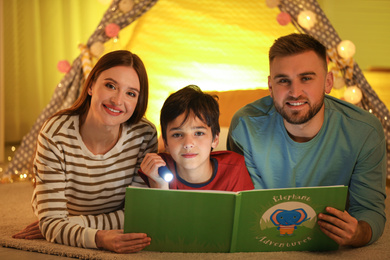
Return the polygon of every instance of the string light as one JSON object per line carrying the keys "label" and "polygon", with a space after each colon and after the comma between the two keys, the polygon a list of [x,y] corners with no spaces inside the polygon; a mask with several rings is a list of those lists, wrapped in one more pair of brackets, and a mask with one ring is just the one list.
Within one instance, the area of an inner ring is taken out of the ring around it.
{"label": "string light", "polygon": [[337,51],[340,56],[345,59],[349,59],[353,57],[355,53],[356,48],[355,47],[354,43],[348,40],[342,40],[337,46]]}
{"label": "string light", "polygon": [[349,86],[351,87],[347,87],[344,93],[344,99],[348,102],[352,103],[353,104],[357,104],[361,101],[362,97],[362,93],[360,89],[356,86]]}
{"label": "string light", "polygon": [[298,24],[305,29],[309,30],[315,25],[317,21],[316,16],[312,11],[306,10],[301,12],[300,12],[298,16]]}

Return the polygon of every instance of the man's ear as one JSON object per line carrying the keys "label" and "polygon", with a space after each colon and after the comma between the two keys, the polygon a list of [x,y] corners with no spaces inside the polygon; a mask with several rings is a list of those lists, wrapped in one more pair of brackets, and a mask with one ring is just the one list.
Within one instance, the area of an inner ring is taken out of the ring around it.
{"label": "man's ear", "polygon": [[270,94],[270,95],[273,99],[272,90],[271,78],[269,75],[268,77],[268,87]]}
{"label": "man's ear", "polygon": [[325,93],[328,94],[330,93],[333,87],[334,77],[332,72],[331,71],[327,73],[325,81]]}

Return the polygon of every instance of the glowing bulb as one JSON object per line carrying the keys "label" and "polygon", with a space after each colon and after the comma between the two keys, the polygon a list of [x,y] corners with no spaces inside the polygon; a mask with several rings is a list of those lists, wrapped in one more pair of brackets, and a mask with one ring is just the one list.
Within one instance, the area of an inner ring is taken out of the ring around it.
{"label": "glowing bulb", "polygon": [[362,93],[360,89],[356,86],[349,86],[351,87],[347,87],[344,93],[344,99],[348,102],[352,103],[353,104],[357,104],[361,101],[362,97]]}
{"label": "glowing bulb", "polygon": [[167,166],[161,166],[163,167],[159,167],[158,172],[159,176],[165,180],[167,182],[169,182],[173,180],[173,175],[170,170],[169,170]]}
{"label": "glowing bulb", "polygon": [[121,0],[119,3],[119,9],[124,13],[126,13],[132,10],[134,5],[134,1],[132,0]]}
{"label": "glowing bulb", "polygon": [[311,11],[306,10],[301,12],[300,12],[298,16],[298,21],[299,25],[308,30],[309,30],[315,25],[317,21],[316,20],[316,15]]}
{"label": "glowing bulb", "polygon": [[16,147],[14,146],[13,147],[12,145],[11,150],[13,153],[16,149]]}
{"label": "glowing bulb", "polygon": [[333,88],[336,89],[340,89],[344,87],[345,86],[345,82],[343,78],[342,77],[334,76]]}
{"label": "glowing bulb", "polygon": [[356,48],[352,41],[346,40],[342,41],[337,45],[337,51],[340,56],[345,59],[348,59],[354,56],[356,49]]}
{"label": "glowing bulb", "polygon": [[92,54],[96,57],[100,57],[100,56],[104,51],[104,46],[102,42],[98,41],[96,42],[95,42],[91,45],[90,50]]}

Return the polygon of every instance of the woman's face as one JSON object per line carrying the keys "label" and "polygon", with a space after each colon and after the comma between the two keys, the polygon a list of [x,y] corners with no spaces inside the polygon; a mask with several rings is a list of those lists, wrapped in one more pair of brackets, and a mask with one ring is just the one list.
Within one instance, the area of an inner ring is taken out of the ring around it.
{"label": "woman's face", "polygon": [[140,92],[140,84],[138,76],[134,68],[126,66],[116,66],[102,72],[97,79],[92,85],[88,91],[88,93],[91,97],[91,104],[88,113],[88,118],[92,119],[97,124],[101,124],[105,126],[118,126],[130,119],[137,105]]}

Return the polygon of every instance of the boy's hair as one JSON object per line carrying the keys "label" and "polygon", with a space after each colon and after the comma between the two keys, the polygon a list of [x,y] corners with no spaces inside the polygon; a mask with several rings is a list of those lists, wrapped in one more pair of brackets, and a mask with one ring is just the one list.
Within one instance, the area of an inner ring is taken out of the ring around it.
{"label": "boy's hair", "polygon": [[275,57],[284,57],[297,54],[300,54],[307,51],[313,51],[317,54],[319,58],[323,60],[324,66],[327,71],[327,60],[326,47],[313,37],[307,34],[302,34],[294,33],[286,36],[283,36],[275,40],[274,44],[271,47],[269,51],[269,64],[271,64]]}
{"label": "boy's hair", "polygon": [[170,95],[165,101],[161,110],[160,121],[162,136],[165,143],[167,143],[167,125],[185,112],[185,118],[181,124],[185,123],[191,111],[192,113],[211,128],[213,139],[220,133],[219,116],[220,112],[219,109],[219,105],[217,101],[218,97],[215,95],[205,94],[197,85],[189,85]]}

